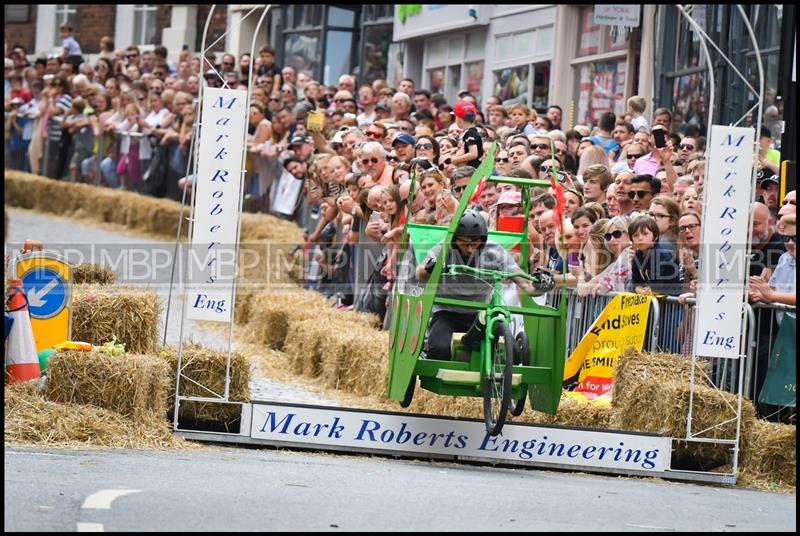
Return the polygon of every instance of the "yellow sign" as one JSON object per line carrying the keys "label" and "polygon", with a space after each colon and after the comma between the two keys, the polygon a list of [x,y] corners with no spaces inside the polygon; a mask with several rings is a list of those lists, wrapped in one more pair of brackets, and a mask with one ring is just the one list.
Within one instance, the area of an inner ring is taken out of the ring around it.
{"label": "yellow sign", "polygon": [[622,354],[625,348],[632,347],[638,351],[642,349],[648,318],[651,296],[632,294],[621,294],[614,297],[594,323],[565,363],[564,376],[565,380],[578,376],[578,385],[574,391],[563,393],[568,397],[591,401],[596,404],[603,405],[610,403],[611,391],[613,387],[613,373],[617,360]]}
{"label": "yellow sign", "polygon": [[36,348],[37,352],[46,349],[71,338],[72,266],[54,254],[46,252],[31,252],[16,259],[12,272],[22,281],[25,294],[27,298]]}

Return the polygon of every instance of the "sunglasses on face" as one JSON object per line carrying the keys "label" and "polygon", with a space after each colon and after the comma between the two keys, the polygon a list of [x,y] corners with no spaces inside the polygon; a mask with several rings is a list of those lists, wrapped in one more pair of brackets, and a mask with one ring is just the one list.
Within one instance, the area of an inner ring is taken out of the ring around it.
{"label": "sunglasses on face", "polygon": [[456,193],[460,193],[465,190],[466,186],[460,185],[454,185],[451,189],[452,191]]}
{"label": "sunglasses on face", "polygon": [[627,159],[637,159],[645,155],[643,154],[627,154]]}
{"label": "sunglasses on face", "polygon": [[445,167],[452,164],[452,160],[451,158],[447,158],[446,160],[438,165],[440,171],[444,171]]}
{"label": "sunglasses on face", "polygon": [[695,148],[695,146],[690,144],[681,144],[680,146],[679,144],[679,149],[684,150],[693,151]]}
{"label": "sunglasses on face", "polygon": [[785,243],[792,242],[796,244],[796,235],[782,235],[782,241]]}
{"label": "sunglasses on face", "polygon": [[128,59],[131,59],[139,57],[138,56],[138,54],[131,54],[133,55],[128,55],[124,56]]}
{"label": "sunglasses on face", "polygon": [[688,231],[693,231],[701,225],[697,223],[692,223],[694,224],[689,224],[677,227],[680,233],[684,233]]}
{"label": "sunglasses on face", "polygon": [[617,229],[612,232],[604,234],[604,238],[607,242],[614,238],[618,239],[622,237],[626,232],[622,230]]}
{"label": "sunglasses on face", "polygon": [[796,200],[791,199],[787,199],[782,202],[782,205],[788,205],[786,204],[796,205]]}
{"label": "sunglasses on face", "polygon": [[631,199],[635,199],[637,197],[640,199],[646,198],[644,197],[648,195],[653,195],[653,193],[649,191],[629,191],[627,196]]}
{"label": "sunglasses on face", "polygon": [[281,102],[281,99],[279,98],[270,98],[269,101],[272,102]]}
{"label": "sunglasses on face", "polygon": [[429,143],[420,143],[415,146],[416,151],[417,150],[429,150],[433,149],[433,145]]}
{"label": "sunglasses on face", "polygon": [[497,158],[496,161],[498,163],[503,163],[503,164],[511,162],[510,161],[510,159],[506,157],[507,158]]}
{"label": "sunglasses on face", "polygon": [[366,134],[365,135],[373,139],[377,140],[383,138],[383,137],[382,133],[378,132],[368,131],[364,133]]}
{"label": "sunglasses on face", "polygon": [[534,149],[547,150],[550,148],[549,145],[545,144],[531,144],[531,149]]}
{"label": "sunglasses on face", "polygon": [[556,172],[561,171],[557,168],[555,168],[551,166],[541,166],[540,168],[540,172],[542,172],[546,174],[550,174],[554,171]]}
{"label": "sunglasses on face", "polygon": [[372,157],[370,158],[365,158],[361,160],[362,165],[366,166],[367,165],[371,162],[373,164],[377,164],[380,160],[376,157]]}
{"label": "sunglasses on face", "polygon": [[391,155],[386,157],[387,162],[399,162],[399,158],[396,156],[391,156]]}

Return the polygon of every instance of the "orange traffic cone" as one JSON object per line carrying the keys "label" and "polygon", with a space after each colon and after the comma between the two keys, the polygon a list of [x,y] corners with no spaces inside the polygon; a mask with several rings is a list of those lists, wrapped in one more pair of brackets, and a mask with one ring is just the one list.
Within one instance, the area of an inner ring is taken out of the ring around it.
{"label": "orange traffic cone", "polygon": [[13,318],[13,322],[9,336],[6,342],[6,351],[5,355],[6,367],[6,383],[11,384],[40,378],[40,369],[28,306],[27,299],[23,291],[21,279],[12,279],[9,285],[9,299],[8,312]]}

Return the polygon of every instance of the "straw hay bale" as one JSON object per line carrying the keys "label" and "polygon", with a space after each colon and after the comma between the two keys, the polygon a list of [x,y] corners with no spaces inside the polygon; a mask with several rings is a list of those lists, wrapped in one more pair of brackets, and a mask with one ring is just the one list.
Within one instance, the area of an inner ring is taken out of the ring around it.
{"label": "straw hay bale", "polygon": [[116,275],[114,271],[108,267],[97,264],[89,263],[84,263],[74,266],[72,274],[74,284],[95,284],[106,285],[113,284],[116,280]]}
{"label": "straw hay bale", "polygon": [[796,426],[769,422],[756,419],[742,429],[740,465],[742,470],[748,472],[752,477],[766,481],[770,484],[796,486]]}
{"label": "straw hay bale", "polygon": [[[617,362],[614,372],[614,384],[612,398],[612,407],[624,407],[628,403],[634,388],[643,383],[654,388],[663,383],[669,381],[689,383],[691,368],[691,358],[674,354],[662,353],[637,352],[627,347],[623,354]],[[705,361],[697,361],[695,369],[695,385],[710,385],[706,377],[710,370],[709,363]]]}
{"label": "straw hay bale", "polygon": [[355,393],[360,395],[386,393],[387,385],[387,363],[388,333],[379,332],[353,323],[347,330],[332,330],[323,345],[321,353],[323,382],[329,387]]}
{"label": "straw hay bale", "polygon": [[[666,381],[656,385],[644,383],[632,385],[625,406],[615,408],[610,421],[611,427],[616,429],[657,433],[665,436],[677,438],[684,437],[689,406],[689,385],[681,382]],[[692,429],[695,434],[705,430],[701,437],[719,439],[734,439],[736,431],[735,413],[737,405],[736,396],[707,386],[695,385],[693,401]],[[708,469],[726,463],[730,455],[730,446],[705,443],[679,441],[674,452],[678,460]],[[743,429],[755,420],[755,411],[751,403],[743,400],[741,421]]]}
{"label": "straw hay bale", "polygon": [[58,403],[46,400],[36,387],[37,381],[6,386],[4,394],[4,428],[6,445],[38,445],[70,447],[85,447],[89,446],[123,448],[172,449],[194,448],[192,444],[173,435],[169,425],[162,415],[147,413],[134,420],[129,419],[116,412],[89,405],[69,403]]}
{"label": "straw hay bale", "polygon": [[155,292],[135,287],[87,285],[76,285],[73,289],[72,312],[72,338],[98,345],[108,342],[116,337],[117,341],[125,344],[126,351],[137,353],[151,353],[155,351],[160,322],[161,300]]}
{"label": "straw hay bale", "polygon": [[314,378],[320,376],[322,369],[321,363],[323,350],[326,346],[330,337],[330,328],[316,319],[292,321],[287,333],[285,351],[290,361],[294,373]]}
{"label": "straw hay bale", "polygon": [[539,424],[553,424],[581,428],[587,428],[608,429],[613,409],[607,406],[600,406],[584,402],[568,397],[561,397],[556,415],[552,415],[530,409],[527,400],[525,412],[519,417],[513,419],[517,421]]}
{"label": "straw hay bale", "polygon": [[[180,395],[185,396],[208,397],[223,396],[225,388],[225,374],[228,356],[226,352],[216,351],[191,342],[185,343],[181,357],[182,373]],[[230,424],[241,416],[240,405],[209,402],[181,401],[180,417],[198,421],[209,421]],[[249,402],[250,365],[246,356],[238,352],[232,352],[231,357],[229,400],[236,402]],[[171,377],[168,398],[169,405],[174,409],[174,404],[178,351],[177,347],[169,346],[161,349],[157,355],[167,362]]]}
{"label": "straw hay bale", "polygon": [[[25,208],[62,215],[81,215],[98,221],[124,225],[132,229],[159,235],[171,240],[176,236],[180,213],[180,202],[146,196],[134,192],[99,188],[91,185],[58,181],[40,176],[7,169],[5,173],[5,202],[10,206]],[[264,240],[287,244],[302,243],[302,230],[295,224],[270,215],[260,214],[242,214],[241,241]],[[186,219],[189,215],[188,205],[183,212],[182,236],[188,236],[188,227]]]}
{"label": "straw hay bale", "polygon": [[167,395],[170,380],[169,371],[164,361],[153,356],[129,354],[117,356],[113,356],[100,352],[65,351],[54,354],[48,363],[48,375],[44,394],[46,398],[52,401],[91,405],[114,411],[124,416],[138,418],[149,412],[163,417],[166,411]]}
{"label": "straw hay bale", "polygon": [[346,330],[352,325],[377,326],[377,315],[348,311],[341,311],[332,309],[321,294],[312,291],[300,290],[256,294],[250,300],[247,332],[250,342],[260,342],[274,349],[283,350],[290,324],[294,322],[315,318],[319,322],[328,326],[331,331]]}

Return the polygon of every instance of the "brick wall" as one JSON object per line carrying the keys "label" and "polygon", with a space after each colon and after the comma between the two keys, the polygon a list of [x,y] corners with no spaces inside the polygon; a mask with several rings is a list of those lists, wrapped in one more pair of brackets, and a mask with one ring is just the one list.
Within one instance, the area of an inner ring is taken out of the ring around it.
{"label": "brick wall", "polygon": [[[114,37],[115,33],[116,4],[109,4],[105,5],[97,4],[89,4],[87,5],[76,5],[77,15],[75,30],[75,36],[83,52],[91,54],[99,53],[99,43],[101,38],[106,35]],[[118,48],[119,43],[115,43]]]}
{"label": "brick wall", "polygon": [[[223,4],[217,6],[209,26],[208,36],[206,38],[206,45],[214,42],[225,33],[227,22],[227,6]],[[197,16],[196,43],[193,50],[200,51],[202,43],[203,33],[208,15],[212,5],[198,5]],[[211,49],[216,52],[224,52],[225,40],[224,38]]]}
{"label": "brick wall", "polygon": [[23,23],[5,23],[4,28],[5,42],[11,47],[16,44],[23,46],[28,54],[33,54],[35,50],[35,36],[37,9],[37,5],[30,5],[30,17],[29,22]]}

